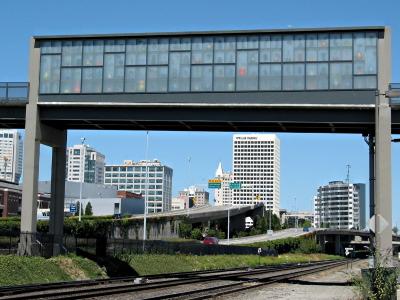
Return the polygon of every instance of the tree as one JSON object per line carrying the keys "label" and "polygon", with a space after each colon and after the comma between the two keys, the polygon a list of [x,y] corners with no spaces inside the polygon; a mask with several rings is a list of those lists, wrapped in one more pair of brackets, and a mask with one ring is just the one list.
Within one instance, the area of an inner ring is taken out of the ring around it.
{"label": "tree", "polygon": [[91,201],[89,201],[86,206],[85,209],[85,215],[87,216],[91,216],[93,215],[92,206],[90,202]]}
{"label": "tree", "polygon": [[75,216],[79,216],[80,204],[80,203],[78,200],[76,203],[76,207]]}
{"label": "tree", "polygon": [[394,226],[392,230],[395,235],[399,234],[398,233],[398,227],[396,226]]}

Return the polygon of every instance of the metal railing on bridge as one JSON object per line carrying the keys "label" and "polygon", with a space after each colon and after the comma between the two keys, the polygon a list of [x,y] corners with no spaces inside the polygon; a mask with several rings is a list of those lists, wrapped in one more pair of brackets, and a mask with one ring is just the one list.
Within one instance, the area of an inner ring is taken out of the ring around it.
{"label": "metal railing on bridge", "polygon": [[27,101],[28,100],[29,90],[29,83],[27,82],[0,82],[0,101],[3,100],[23,100]]}

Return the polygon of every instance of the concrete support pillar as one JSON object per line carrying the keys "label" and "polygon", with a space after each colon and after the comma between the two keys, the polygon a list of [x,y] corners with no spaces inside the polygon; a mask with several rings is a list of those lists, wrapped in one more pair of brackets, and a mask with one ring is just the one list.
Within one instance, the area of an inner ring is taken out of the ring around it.
{"label": "concrete support pillar", "polygon": [[26,107],[26,122],[25,133],[24,156],[23,191],[22,195],[21,218],[21,233],[18,251],[18,255],[38,255],[40,251],[36,238],[37,208],[37,204],[39,165],[40,143],[40,125],[38,108],[36,104],[28,104]]}
{"label": "concrete support pillar", "polygon": [[375,126],[375,149],[376,153],[375,160],[375,208],[375,239],[376,253],[379,255],[380,263],[388,267],[392,266],[392,197],[391,158],[391,109],[389,105],[389,99],[379,95],[377,96]]}
{"label": "concrete support pillar", "polygon": [[[375,190],[374,192],[375,186],[375,139],[374,134],[369,134],[368,138],[369,152],[369,219],[373,217],[375,213],[375,199],[374,201],[375,194]],[[371,252],[374,252],[375,247],[374,234],[371,229],[370,232],[370,248]]]}
{"label": "concrete support pillar", "polygon": [[65,185],[66,151],[67,131],[63,129],[60,133],[60,140],[62,137],[64,144],[52,148],[52,161],[51,184],[51,196],[50,211],[49,232],[53,237],[53,255],[58,255],[60,254],[63,242],[63,234],[64,212]]}

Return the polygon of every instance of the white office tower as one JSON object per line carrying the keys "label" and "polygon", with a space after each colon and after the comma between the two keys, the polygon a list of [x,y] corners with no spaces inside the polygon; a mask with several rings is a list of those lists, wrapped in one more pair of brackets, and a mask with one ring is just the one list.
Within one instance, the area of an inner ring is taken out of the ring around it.
{"label": "white office tower", "polygon": [[232,191],[229,187],[229,183],[233,181],[233,174],[229,172],[225,172],[222,167],[222,163],[220,162],[217,169],[215,174],[215,178],[221,180],[221,188],[219,189],[215,189],[214,193],[215,205],[231,205],[232,203]]}
{"label": "white office tower", "polygon": [[184,200],[186,209],[188,207],[198,207],[206,205],[210,204],[209,203],[209,193],[202,188],[195,186],[191,186],[187,188],[186,188],[182,191],[179,192],[179,198],[185,199]]}
{"label": "white office tower", "polygon": [[23,160],[23,142],[20,133],[16,130],[0,129],[0,179],[16,183],[19,183],[22,174]]}
{"label": "white office tower", "polygon": [[105,166],[105,175],[104,184],[117,186],[118,190],[127,191],[143,195],[147,202],[148,213],[157,212],[162,212],[171,210],[172,194],[172,182],[173,170],[169,167],[161,164],[161,162],[155,159],[154,161],[144,160],[137,162],[130,160],[124,160],[123,164]]}
{"label": "white office tower", "polygon": [[359,229],[365,226],[363,223],[363,212],[361,211],[365,205],[365,193],[361,191],[365,190],[365,184],[353,184],[341,181],[331,181],[328,185],[320,186],[317,194],[314,198],[314,226],[318,228],[353,229]]}
{"label": "white office tower", "polygon": [[233,137],[233,174],[234,182],[241,183],[241,190],[233,190],[233,205],[246,205],[260,202],[264,202],[267,210],[272,209],[273,213],[279,216],[280,202],[280,141],[275,134],[235,134]]}
{"label": "white office tower", "polygon": [[67,148],[67,180],[70,181],[103,184],[104,180],[104,176],[105,156],[88,145],[76,145]]}

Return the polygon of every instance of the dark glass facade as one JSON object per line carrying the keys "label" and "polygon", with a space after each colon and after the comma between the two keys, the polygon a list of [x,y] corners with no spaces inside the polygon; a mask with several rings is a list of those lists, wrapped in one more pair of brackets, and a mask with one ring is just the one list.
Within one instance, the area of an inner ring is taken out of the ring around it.
{"label": "dark glass facade", "polygon": [[206,92],[277,91],[374,89],[377,87],[377,44],[378,36],[376,31],[355,32],[309,33],[284,33],[180,37],[161,37],[72,40],[45,40],[40,42],[41,53],[40,70],[40,94],[88,94],[111,93],[161,93]]}

